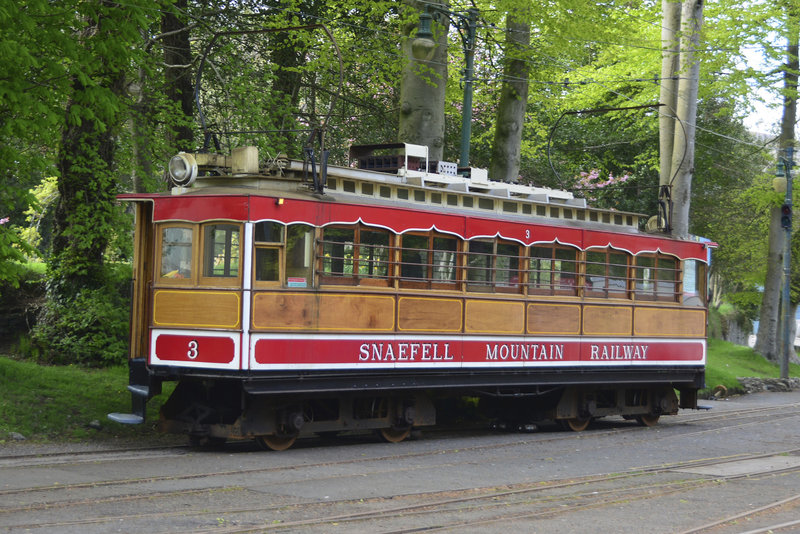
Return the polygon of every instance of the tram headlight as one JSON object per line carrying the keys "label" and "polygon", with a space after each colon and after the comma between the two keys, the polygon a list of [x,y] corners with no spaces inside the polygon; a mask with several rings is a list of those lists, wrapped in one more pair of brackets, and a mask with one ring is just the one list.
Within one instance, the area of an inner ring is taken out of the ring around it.
{"label": "tram headlight", "polygon": [[182,152],[170,158],[168,169],[169,175],[173,184],[180,187],[185,187],[191,185],[197,176],[198,172],[198,167],[195,158],[190,154]]}

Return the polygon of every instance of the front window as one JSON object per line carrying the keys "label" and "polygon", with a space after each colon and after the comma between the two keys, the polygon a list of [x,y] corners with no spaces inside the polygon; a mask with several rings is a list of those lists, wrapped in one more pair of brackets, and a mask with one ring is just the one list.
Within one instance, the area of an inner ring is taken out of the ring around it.
{"label": "front window", "polygon": [[188,279],[192,279],[193,235],[193,229],[185,227],[168,227],[162,229],[161,238],[161,256],[160,277],[173,280]]}
{"label": "front window", "polygon": [[239,269],[240,232],[238,225],[230,224],[210,224],[204,226],[204,260],[203,277],[238,277]]}
{"label": "front window", "polygon": [[706,303],[706,265],[700,261],[694,260],[685,260],[683,263],[683,276],[682,280],[683,284],[683,304],[690,306],[704,306]]}

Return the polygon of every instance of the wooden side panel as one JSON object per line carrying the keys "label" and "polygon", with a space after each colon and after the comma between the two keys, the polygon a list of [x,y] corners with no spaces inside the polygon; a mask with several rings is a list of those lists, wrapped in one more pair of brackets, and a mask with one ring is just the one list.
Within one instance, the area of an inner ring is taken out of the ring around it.
{"label": "wooden side panel", "polygon": [[238,329],[241,324],[241,297],[239,292],[227,291],[185,290],[162,290],[155,290],[153,308],[153,325],[161,327],[188,327]]}
{"label": "wooden side panel", "polygon": [[400,297],[398,301],[398,331],[438,332],[461,332],[463,319],[461,299],[436,298]]}
{"label": "wooden side panel", "polygon": [[264,292],[255,294],[253,301],[253,325],[254,329],[277,330],[359,331],[380,332],[389,332],[394,330],[395,317],[394,308],[394,297],[386,296],[335,294],[324,294],[281,292]]}
{"label": "wooden side panel", "polygon": [[640,307],[635,310],[634,317],[634,334],[640,336],[698,337],[705,337],[706,318],[705,311],[701,309],[693,310]]}
{"label": "wooden side panel", "polygon": [[523,334],[525,326],[525,302],[508,302],[484,300],[467,300],[465,307],[465,333],[474,333],[515,334]]}
{"label": "wooden side panel", "polygon": [[580,334],[581,324],[581,310],[580,305],[558,304],[529,304],[527,318],[527,333],[532,334],[575,335]]}
{"label": "wooden side panel", "polygon": [[611,335],[616,335],[631,336],[632,330],[633,309],[629,306],[603,306],[585,305],[583,309],[583,333],[586,335],[598,335],[602,336]]}

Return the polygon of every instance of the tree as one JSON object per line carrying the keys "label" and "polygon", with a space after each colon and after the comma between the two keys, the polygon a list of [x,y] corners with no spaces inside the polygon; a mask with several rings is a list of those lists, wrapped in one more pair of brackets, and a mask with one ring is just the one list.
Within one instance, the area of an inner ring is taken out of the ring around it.
{"label": "tree", "polygon": [[[782,273],[784,237],[781,222],[781,206],[776,204],[770,207],[769,248],[766,262],[767,268],[760,314],[759,329],[755,350],[771,361],[780,361],[781,357],[779,333],[780,329],[780,297],[783,278]],[[779,145],[781,158],[784,148],[795,145],[795,136],[794,131],[796,122],[798,89],[798,71],[800,67],[798,60],[798,39],[800,39],[800,22],[794,14],[788,16],[787,33],[786,63],[783,70],[784,80],[784,102]]]}
{"label": "tree", "polygon": [[[689,233],[689,213],[691,201],[691,184],[694,171],[694,158],[698,87],[699,83],[699,62],[693,51],[698,48],[703,15],[703,0],[685,0],[682,5],[681,14],[680,50],[677,70],[672,73],[679,76],[675,101],[675,118],[679,123],[679,127],[673,125],[671,133],[668,128],[661,135],[673,134],[672,149],[669,171],[665,176],[670,176],[668,186],[671,186],[672,211],[669,217],[674,234],[679,237],[687,237]],[[674,8],[665,0],[664,33],[670,34],[668,26],[674,23],[671,19]],[[665,63],[670,61],[671,50],[665,53]],[[662,146],[669,147],[669,142],[663,141]]]}
{"label": "tree", "polygon": [[525,55],[530,46],[530,14],[525,12],[518,14],[509,12],[506,21],[506,43],[504,63],[504,78],[498,104],[490,169],[489,173],[492,179],[500,181],[516,181],[519,175],[521,142],[528,102],[528,66]]}
{"label": "tree", "polygon": [[[109,354],[111,359],[124,357],[125,309],[119,310],[118,289],[109,285],[111,278],[103,260],[119,220],[114,205],[117,181],[116,155],[118,138],[125,121],[125,81],[131,61],[132,46],[140,39],[139,30],[147,25],[147,20],[136,4],[128,4],[124,10],[109,1],[76,4],[72,30],[76,37],[76,45],[66,67],[70,81],[64,126],[57,156],[59,202],[56,208],[53,246],[48,269],[48,300],[34,336],[45,357],[54,362],[91,362],[100,354]],[[109,346],[109,330],[120,328],[124,335],[115,336],[119,344]],[[92,319],[87,320],[87,314],[99,314]]]}
{"label": "tree", "polygon": [[[417,18],[409,13],[413,9],[419,10],[422,4],[413,0],[407,0],[408,10],[403,28],[402,50],[403,56],[403,68],[400,84],[400,111],[398,133],[398,138],[403,141],[428,146],[430,160],[443,160],[445,123],[444,116],[446,86],[448,77],[447,68],[447,37],[449,21],[445,16],[434,16],[431,30],[434,46],[430,49],[419,49],[428,39],[416,39]],[[441,0],[436,0],[435,5],[444,5]]]}

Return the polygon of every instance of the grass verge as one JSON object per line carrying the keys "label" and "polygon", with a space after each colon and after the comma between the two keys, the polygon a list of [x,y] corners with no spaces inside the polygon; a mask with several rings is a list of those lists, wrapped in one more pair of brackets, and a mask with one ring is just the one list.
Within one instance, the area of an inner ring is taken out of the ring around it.
{"label": "grass verge", "polygon": [[[106,414],[112,412],[128,412],[130,408],[130,395],[127,389],[127,367],[116,367],[101,369],[90,369],[73,366],[45,366],[0,356],[0,444],[9,440],[12,432],[18,433],[33,441],[82,441],[90,439],[135,439],[142,436],[152,439],[156,432],[155,426],[158,410],[172,389],[172,383],[164,383],[164,393],[148,403],[148,422],[144,425],[127,426],[108,421]],[[743,391],[736,377],[779,377],[779,368],[748,348],[710,338],[708,345],[708,361],[706,373],[707,392],[722,384],[732,393]],[[790,376],[800,377],[800,365],[790,365]],[[100,429],[91,427],[93,420],[99,423]]]}
{"label": "grass verge", "polygon": [[90,369],[73,366],[45,366],[0,356],[0,444],[10,439],[11,433],[15,432],[32,441],[81,441],[89,439],[108,439],[115,438],[134,439],[138,436],[154,434],[158,410],[167,395],[161,395],[148,404],[148,422],[143,425],[122,425],[106,419],[109,412],[129,412],[131,400],[127,390],[128,369],[121,366],[103,369]]}
{"label": "grass verge", "polygon": [[[708,343],[706,374],[706,389],[701,391],[701,395],[709,392],[718,385],[724,385],[730,393],[744,392],[736,377],[747,377],[776,378],[780,376],[779,366],[768,361],[748,347],[736,345],[725,341],[711,338]],[[800,365],[790,364],[789,377],[800,377]]]}

